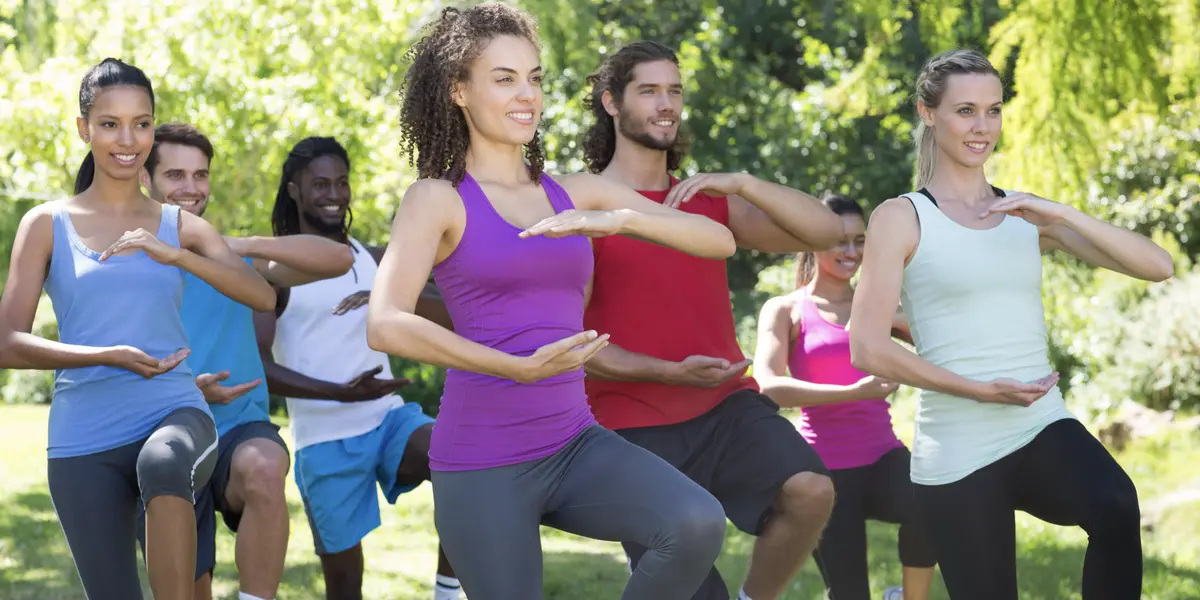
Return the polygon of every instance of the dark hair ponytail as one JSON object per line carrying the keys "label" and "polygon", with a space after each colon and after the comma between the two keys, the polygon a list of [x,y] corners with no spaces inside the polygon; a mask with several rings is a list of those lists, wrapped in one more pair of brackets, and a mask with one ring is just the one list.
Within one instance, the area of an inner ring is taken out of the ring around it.
{"label": "dark hair ponytail", "polygon": [[[855,200],[840,194],[832,194],[825,197],[822,201],[822,205],[839,215],[857,215],[865,220],[865,213],[861,205]],[[816,277],[817,265],[815,253],[811,252],[803,252],[798,255],[795,289],[799,289],[808,285]]]}
{"label": "dark hair ponytail", "polygon": [[[86,120],[100,91],[111,86],[125,85],[143,88],[149,96],[152,111],[154,110],[155,100],[152,84],[143,71],[133,66],[114,58],[107,58],[87,71],[82,80],[79,95],[80,114]],[[78,195],[89,188],[94,180],[96,167],[94,155],[89,151],[77,174],[74,187],[74,194]]]}
{"label": "dark hair ponytail", "polygon": [[91,185],[94,179],[95,173],[95,161],[93,153],[89,150],[82,163],[76,175],[74,186],[74,195],[79,195],[88,189]]}

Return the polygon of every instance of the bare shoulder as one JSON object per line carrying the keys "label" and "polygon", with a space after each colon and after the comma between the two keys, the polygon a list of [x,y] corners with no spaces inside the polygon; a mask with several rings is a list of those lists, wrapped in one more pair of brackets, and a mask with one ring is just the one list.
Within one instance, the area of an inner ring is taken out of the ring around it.
{"label": "bare shoulder", "polygon": [[52,201],[36,205],[25,213],[19,222],[18,229],[24,232],[26,243],[43,243],[48,247],[52,244],[53,234],[53,216],[55,211],[65,207],[65,201]]}
{"label": "bare shoulder", "polygon": [[765,302],[760,310],[760,320],[767,322],[773,322],[784,317],[790,318],[792,310],[796,303],[795,293],[790,293],[784,295],[772,297]]}
{"label": "bare shoulder", "polygon": [[879,222],[881,227],[902,227],[907,224],[916,227],[918,223],[916,210],[911,201],[904,197],[895,197],[884,201],[871,212],[869,222],[872,226]]}
{"label": "bare shoulder", "polygon": [[575,204],[579,205],[581,200],[586,204],[589,199],[601,194],[617,184],[599,175],[584,172],[561,175],[552,175],[553,179],[565,190]]}
{"label": "bare shoulder", "polygon": [[426,218],[433,217],[445,217],[453,215],[456,208],[460,213],[462,209],[462,201],[458,191],[452,183],[443,179],[426,178],[417,180],[406,188],[400,204],[400,211],[410,214],[419,214]]}

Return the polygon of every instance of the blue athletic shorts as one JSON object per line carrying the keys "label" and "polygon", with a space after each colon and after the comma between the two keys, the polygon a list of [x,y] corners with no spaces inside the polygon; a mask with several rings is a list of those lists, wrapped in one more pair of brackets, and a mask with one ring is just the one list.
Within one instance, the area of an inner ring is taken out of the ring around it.
{"label": "blue athletic shorts", "polygon": [[378,484],[389,504],[394,504],[400,495],[415,489],[416,485],[397,485],[396,478],[410,435],[420,427],[435,422],[415,403],[407,403],[390,411],[380,425],[371,431],[355,437],[321,443],[301,448],[295,455],[294,474],[308,517],[318,555],[334,554],[354,547],[368,534],[381,524],[379,503],[375,485]]}

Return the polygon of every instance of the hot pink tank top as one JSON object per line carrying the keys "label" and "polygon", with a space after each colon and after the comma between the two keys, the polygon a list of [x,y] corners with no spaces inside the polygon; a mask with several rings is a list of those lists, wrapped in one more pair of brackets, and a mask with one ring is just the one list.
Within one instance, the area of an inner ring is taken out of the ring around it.
{"label": "hot pink tank top", "polygon": [[[881,398],[808,407],[801,409],[800,432],[832,471],[871,465],[889,451],[903,446],[894,433],[890,417],[888,401]],[[789,356],[790,375],[799,380],[828,385],[851,385],[868,375],[851,365],[848,333],[844,327],[826,320],[808,295],[804,294],[801,300],[801,320],[796,342]]]}

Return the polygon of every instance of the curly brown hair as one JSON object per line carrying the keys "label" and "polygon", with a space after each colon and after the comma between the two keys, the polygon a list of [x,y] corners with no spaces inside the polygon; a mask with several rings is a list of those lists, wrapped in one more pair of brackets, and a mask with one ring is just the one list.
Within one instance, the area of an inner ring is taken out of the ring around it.
{"label": "curly brown hair", "polygon": [[[652,41],[637,41],[625,46],[604,61],[585,81],[593,87],[587,100],[595,121],[585,134],[584,143],[584,159],[591,173],[599,173],[609,165],[615,153],[617,132],[614,118],[606,110],[603,103],[603,92],[611,92],[615,105],[621,106],[626,88],[633,79],[635,69],[639,64],[667,60],[678,66],[679,62],[675,52],[663,44]],[[667,167],[669,171],[676,171],[687,151],[687,141],[681,132],[672,147],[667,152]]]}
{"label": "curly brown hair", "polygon": [[[493,3],[478,5],[462,11],[449,7],[443,10],[439,19],[430,25],[423,36],[405,55],[411,61],[401,91],[401,147],[408,156],[410,166],[416,166],[420,178],[447,179],[457,187],[466,172],[465,160],[469,142],[469,129],[461,108],[455,104],[451,96],[452,86],[469,78],[469,69],[491,39],[504,34],[525,39],[541,50],[533,18],[518,9],[503,4]],[[539,181],[545,163],[539,132],[526,146],[525,153],[534,181]]]}

